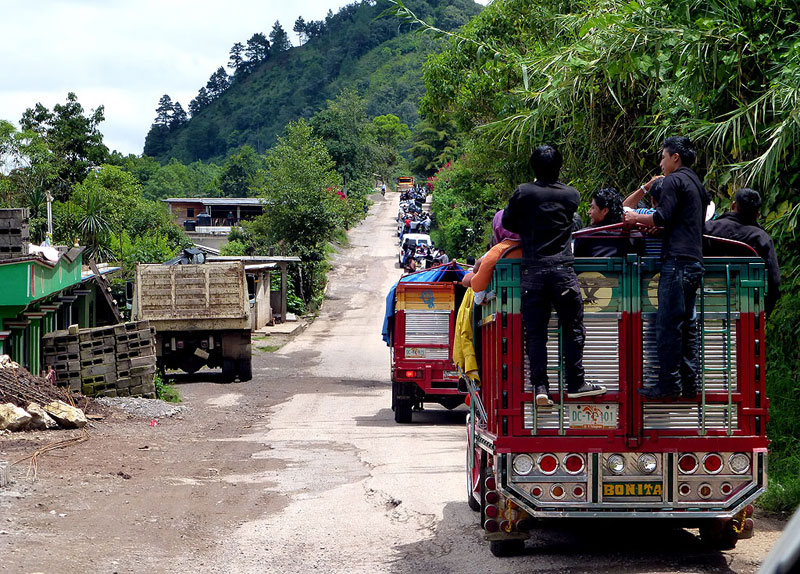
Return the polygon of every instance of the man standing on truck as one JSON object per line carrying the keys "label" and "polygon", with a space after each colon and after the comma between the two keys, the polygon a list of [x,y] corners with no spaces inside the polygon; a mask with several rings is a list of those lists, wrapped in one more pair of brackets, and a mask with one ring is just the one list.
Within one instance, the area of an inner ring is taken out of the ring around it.
{"label": "man standing on truck", "polygon": [[575,189],[557,180],[563,161],[560,152],[552,146],[544,145],[534,150],[529,162],[535,176],[535,181],[518,185],[502,215],[502,227],[521,236],[523,260],[521,275],[522,313],[526,338],[526,349],[530,364],[530,377],[538,406],[551,406],[547,373],[547,330],[553,305],[561,323],[567,398],[578,398],[606,393],[605,387],[586,382],[582,359],[585,339],[582,296],[573,266],[574,258],[571,249],[571,235],[573,228],[573,218],[580,201],[580,193]]}
{"label": "man standing on truck", "polygon": [[660,166],[665,176],[655,213],[643,214],[627,211],[624,216],[626,224],[663,227],[662,264],[658,288],[658,307],[656,317],[656,335],[659,364],[659,379],[655,386],[638,390],[641,395],[653,399],[685,397],[694,398],[697,393],[697,381],[699,370],[698,357],[699,345],[695,305],[697,292],[704,274],[702,240],[705,215],[710,199],[700,179],[691,168],[696,158],[696,153],[688,137],[675,136],[666,139],[662,147]]}

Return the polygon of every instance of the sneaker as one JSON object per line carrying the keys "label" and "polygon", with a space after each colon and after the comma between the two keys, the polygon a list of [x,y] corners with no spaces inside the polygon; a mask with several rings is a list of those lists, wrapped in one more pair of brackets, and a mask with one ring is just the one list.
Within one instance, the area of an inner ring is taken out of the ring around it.
{"label": "sneaker", "polygon": [[582,386],[574,390],[568,390],[567,394],[567,398],[577,398],[600,395],[606,393],[606,387],[591,383],[584,383]]}
{"label": "sneaker", "polygon": [[553,406],[553,401],[549,397],[548,389],[544,385],[535,387],[535,400],[537,406]]}
{"label": "sneaker", "polygon": [[660,399],[664,398],[671,399],[677,399],[681,393],[679,389],[666,389],[657,385],[650,387],[638,389],[639,394],[646,398],[653,399]]}

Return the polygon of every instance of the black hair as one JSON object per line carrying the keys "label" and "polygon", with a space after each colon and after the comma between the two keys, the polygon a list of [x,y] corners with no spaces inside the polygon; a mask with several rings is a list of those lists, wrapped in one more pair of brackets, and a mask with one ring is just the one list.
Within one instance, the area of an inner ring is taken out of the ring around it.
{"label": "black hair", "polygon": [[682,136],[673,136],[666,139],[662,145],[662,149],[667,151],[670,155],[676,153],[680,156],[682,163],[685,167],[690,167],[694,164],[697,154],[691,141],[688,137]]}
{"label": "black hair", "polygon": [[659,178],[652,182],[649,192],[650,195],[655,202],[659,202],[661,197],[661,193],[663,185],[663,178]]}
{"label": "black hair", "polygon": [[470,266],[474,266],[475,264],[475,257],[473,256],[468,256],[466,259],[466,264]]}
{"label": "black hair", "polygon": [[557,181],[559,176],[560,170],[563,164],[563,159],[560,153],[555,147],[548,145],[542,145],[535,149],[530,158],[529,163],[535,175],[536,179],[544,183],[553,183]]}
{"label": "black hair", "polygon": [[603,222],[604,225],[609,225],[621,222],[623,213],[622,197],[616,189],[610,187],[606,187],[598,190],[592,194],[592,198],[599,209],[603,209],[608,208],[608,212]]}
{"label": "black hair", "polygon": [[737,212],[745,219],[754,222],[759,216],[762,203],[761,195],[756,191],[750,188],[741,188],[736,192],[735,199],[737,207]]}

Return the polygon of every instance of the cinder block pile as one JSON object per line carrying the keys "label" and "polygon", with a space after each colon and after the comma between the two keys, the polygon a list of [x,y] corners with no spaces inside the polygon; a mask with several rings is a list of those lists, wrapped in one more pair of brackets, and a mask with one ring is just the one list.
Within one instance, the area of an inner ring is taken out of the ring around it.
{"label": "cinder block pile", "polygon": [[29,209],[25,208],[12,208],[10,209],[0,209],[0,260],[10,259],[20,257],[28,254],[28,247],[30,239],[29,218]]}
{"label": "cinder block pile", "polygon": [[[71,335],[66,331],[58,331],[43,336],[45,365],[53,364],[57,376],[57,384],[80,392],[87,396],[143,396],[149,398],[155,398],[154,374],[156,370],[156,362],[153,330],[147,321],[140,321],[111,326],[80,330],[77,334]],[[78,352],[75,358],[75,348]]]}

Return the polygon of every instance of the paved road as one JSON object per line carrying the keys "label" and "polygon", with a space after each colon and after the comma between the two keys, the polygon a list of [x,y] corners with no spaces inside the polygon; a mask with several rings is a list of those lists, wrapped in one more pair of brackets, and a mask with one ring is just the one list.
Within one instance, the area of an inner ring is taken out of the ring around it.
{"label": "paved road", "polygon": [[529,541],[525,556],[501,560],[491,557],[474,515],[465,504],[464,459],[464,407],[451,412],[435,406],[416,416],[412,425],[395,425],[390,408],[389,355],[379,336],[386,291],[401,273],[394,266],[397,247],[394,230],[397,196],[393,194],[375,205],[365,223],[350,233],[351,247],[336,256],[326,302],[318,319],[300,337],[260,364],[259,377],[289,377],[296,383],[290,399],[274,407],[263,429],[238,439],[268,445],[269,449],[252,456],[281,459],[285,467],[260,477],[268,491],[289,497],[281,511],[247,522],[233,532],[210,562],[221,572],[391,572],[400,573],[627,571],[646,572],[752,572],[775,540],[780,523],[762,522],[757,538],[728,553],[705,551],[691,532],[613,525],[600,531],[594,524],[586,528],[552,526]]}

